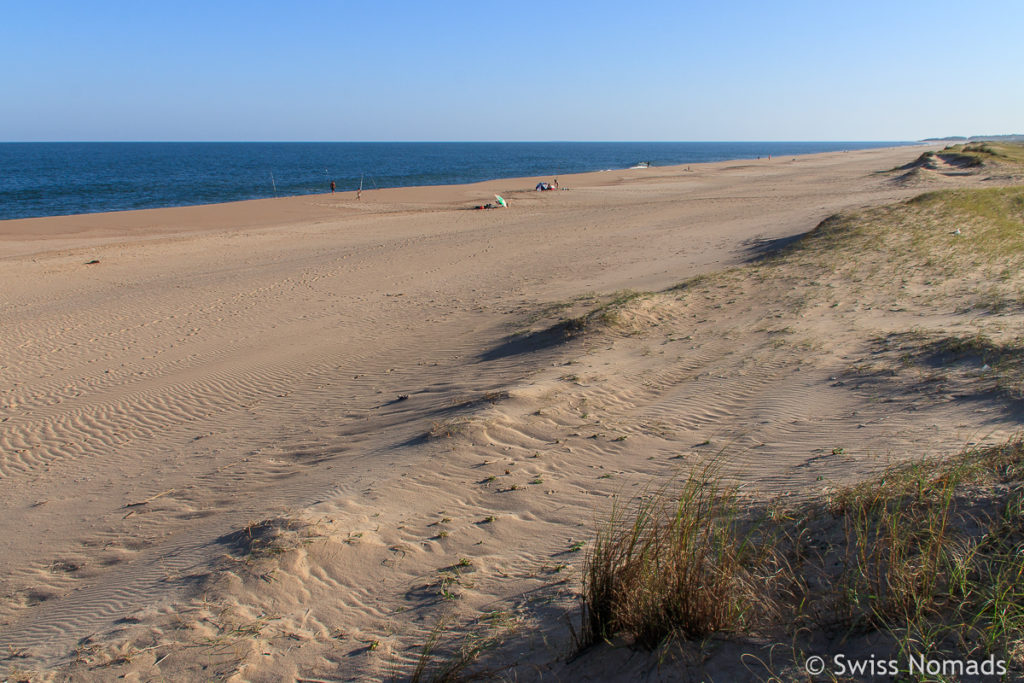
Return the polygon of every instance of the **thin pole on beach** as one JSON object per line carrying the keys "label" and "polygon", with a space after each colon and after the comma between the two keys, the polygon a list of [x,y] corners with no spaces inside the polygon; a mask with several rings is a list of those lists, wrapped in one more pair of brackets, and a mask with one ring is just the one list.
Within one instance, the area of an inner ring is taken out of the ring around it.
{"label": "thin pole on beach", "polygon": [[274,197],[277,198],[276,182],[273,174],[271,170],[270,175],[273,187]]}

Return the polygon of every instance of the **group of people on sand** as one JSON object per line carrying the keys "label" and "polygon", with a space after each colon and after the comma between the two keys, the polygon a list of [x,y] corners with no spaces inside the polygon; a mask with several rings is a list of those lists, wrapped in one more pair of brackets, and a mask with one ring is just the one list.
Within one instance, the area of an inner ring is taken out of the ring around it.
{"label": "group of people on sand", "polygon": [[[507,201],[498,195],[495,195],[495,199],[497,203],[489,203],[481,205],[477,205],[473,208],[480,210],[498,208],[508,208]],[[558,179],[554,178],[551,183],[543,182],[539,182],[535,187],[535,191],[542,191],[559,190]]]}
{"label": "group of people on sand", "polygon": [[[535,190],[540,191],[559,190],[558,179],[554,178],[551,183],[543,182],[539,182],[536,186]],[[507,209],[507,201],[495,194],[497,205],[489,203],[485,205],[481,205],[474,207],[477,209],[486,209],[502,207]],[[331,193],[336,193],[336,181],[330,180],[330,189]],[[361,197],[362,187],[357,193],[357,198]]]}

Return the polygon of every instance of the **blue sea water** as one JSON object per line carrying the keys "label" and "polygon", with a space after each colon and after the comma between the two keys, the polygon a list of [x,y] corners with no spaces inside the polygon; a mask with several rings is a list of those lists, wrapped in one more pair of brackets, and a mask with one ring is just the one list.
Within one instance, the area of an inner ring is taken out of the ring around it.
{"label": "blue sea water", "polygon": [[611,143],[598,142],[476,143],[0,143],[0,219],[8,219],[190,205],[327,192],[333,179],[339,191],[387,187],[469,183],[496,178],[548,175],[626,168],[644,160],[656,166],[894,146],[909,142],[693,142]]}

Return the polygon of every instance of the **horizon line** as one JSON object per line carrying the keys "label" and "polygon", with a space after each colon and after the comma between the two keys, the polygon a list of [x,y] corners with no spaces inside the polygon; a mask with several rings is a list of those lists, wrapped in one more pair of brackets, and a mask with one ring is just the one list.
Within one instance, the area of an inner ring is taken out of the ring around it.
{"label": "horizon line", "polygon": [[913,139],[756,139],[716,140],[200,140],[4,140],[0,140],[0,144],[700,144],[723,143],[820,143],[851,142],[855,143],[894,142],[922,142],[928,140],[942,140],[963,137],[991,137],[989,136],[945,136]]}

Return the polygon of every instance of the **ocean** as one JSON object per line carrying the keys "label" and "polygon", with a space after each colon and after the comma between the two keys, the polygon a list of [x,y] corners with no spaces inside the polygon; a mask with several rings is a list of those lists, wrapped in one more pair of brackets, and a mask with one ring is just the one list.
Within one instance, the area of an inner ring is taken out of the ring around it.
{"label": "ocean", "polygon": [[330,181],[335,181],[339,191],[390,187],[457,184],[507,177],[556,176],[571,173],[627,168],[643,161],[658,166],[884,147],[914,143],[904,142],[588,142],[474,143],[0,143],[0,220],[9,219],[204,204],[329,192]]}

